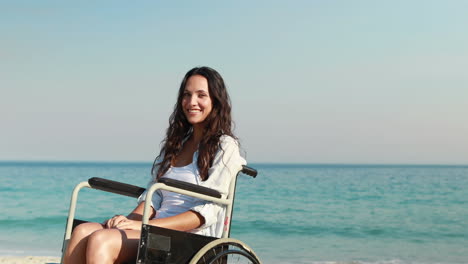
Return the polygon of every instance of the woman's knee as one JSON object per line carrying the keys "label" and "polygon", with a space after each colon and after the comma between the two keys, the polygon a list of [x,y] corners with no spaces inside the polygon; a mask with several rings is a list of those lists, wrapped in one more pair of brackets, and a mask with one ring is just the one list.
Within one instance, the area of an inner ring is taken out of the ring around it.
{"label": "woman's knee", "polygon": [[104,254],[110,254],[115,258],[118,252],[121,247],[122,243],[121,230],[115,229],[104,229],[93,232],[89,237],[88,240],[88,252],[99,252],[99,254],[107,253]]}
{"label": "woman's knee", "polygon": [[98,245],[102,245],[109,241],[109,229],[105,229],[101,230],[98,230],[90,234],[88,243]]}
{"label": "woman's knee", "polygon": [[72,236],[83,238],[88,236],[94,232],[98,230],[99,230],[103,229],[102,225],[101,225],[97,223],[84,223],[75,227],[73,231]]}
{"label": "woman's knee", "polygon": [[114,261],[122,262],[129,261],[133,262],[135,260],[138,246],[140,231],[133,230],[105,229],[94,232],[90,235],[88,239],[87,259],[89,263],[93,263],[97,259],[104,263],[108,260],[110,262]]}
{"label": "woman's knee", "polygon": [[114,261],[118,257],[121,241],[117,236],[116,232],[119,232],[115,229],[104,229],[93,232],[88,238],[87,253],[87,258],[88,262],[93,263],[97,260],[101,260],[103,264],[104,263],[110,261]]}

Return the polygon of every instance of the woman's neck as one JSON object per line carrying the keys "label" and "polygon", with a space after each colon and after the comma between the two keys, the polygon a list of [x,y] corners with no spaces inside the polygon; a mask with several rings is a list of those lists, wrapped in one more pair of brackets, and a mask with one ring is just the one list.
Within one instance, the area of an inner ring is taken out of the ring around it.
{"label": "woman's neck", "polygon": [[197,126],[193,126],[193,132],[191,138],[192,141],[198,145],[199,141],[200,143],[203,137],[203,127]]}

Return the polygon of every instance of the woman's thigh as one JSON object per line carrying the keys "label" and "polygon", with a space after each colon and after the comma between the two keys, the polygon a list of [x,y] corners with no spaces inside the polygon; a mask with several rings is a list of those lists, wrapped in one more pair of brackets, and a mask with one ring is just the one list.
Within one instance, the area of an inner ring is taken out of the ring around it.
{"label": "woman's thigh", "polygon": [[92,222],[86,222],[88,223],[83,223],[75,227],[72,234],[71,238],[67,246],[67,249],[65,253],[65,257],[64,261],[67,263],[83,263],[85,260],[86,250],[89,236],[95,232],[104,228],[101,224]]}
{"label": "woman's thigh", "polygon": [[[137,254],[139,240],[141,232],[140,230],[124,230],[113,228],[109,229],[103,229],[95,232],[90,236],[90,240],[88,246],[88,251],[92,251],[93,248],[100,251],[95,253],[101,254],[102,253],[111,255],[111,258],[116,259],[116,263],[131,261],[135,261]],[[88,252],[92,257],[92,252]]]}

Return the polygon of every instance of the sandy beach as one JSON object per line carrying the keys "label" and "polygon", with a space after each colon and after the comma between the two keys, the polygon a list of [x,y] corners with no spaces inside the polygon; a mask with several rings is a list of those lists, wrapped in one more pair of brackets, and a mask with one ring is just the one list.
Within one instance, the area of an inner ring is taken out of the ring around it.
{"label": "sandy beach", "polygon": [[59,264],[60,262],[60,257],[56,257],[36,256],[0,256],[0,264]]}

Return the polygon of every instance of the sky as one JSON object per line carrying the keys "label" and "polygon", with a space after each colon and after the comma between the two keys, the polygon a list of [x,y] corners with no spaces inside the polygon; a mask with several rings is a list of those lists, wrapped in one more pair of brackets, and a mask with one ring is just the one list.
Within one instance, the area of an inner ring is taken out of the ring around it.
{"label": "sky", "polygon": [[223,76],[232,100],[236,134],[248,161],[255,163],[433,164],[468,164],[468,1],[395,0],[391,1],[356,0],[264,1],[0,1],[0,160],[51,161],[134,161],[151,162],[159,151],[182,78],[191,67],[206,65],[214,68]]}

